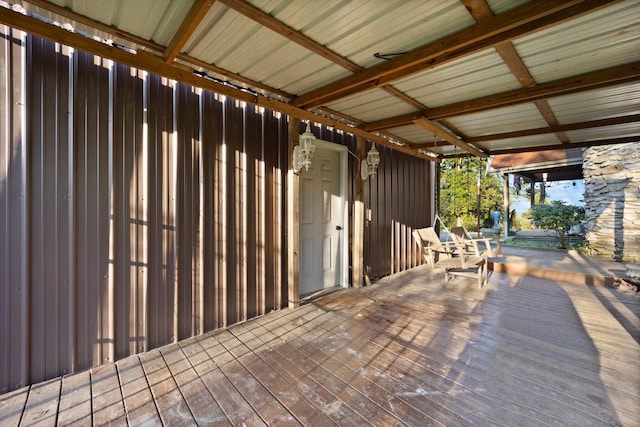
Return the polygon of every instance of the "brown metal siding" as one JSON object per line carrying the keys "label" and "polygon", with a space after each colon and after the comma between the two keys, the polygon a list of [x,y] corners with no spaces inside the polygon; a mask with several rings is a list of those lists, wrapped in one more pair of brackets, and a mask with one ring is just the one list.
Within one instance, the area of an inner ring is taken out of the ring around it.
{"label": "brown metal siding", "polygon": [[176,237],[175,166],[176,156],[174,152],[173,128],[174,114],[173,106],[174,84],[166,79],[152,75],[148,75],[146,114],[148,128],[147,147],[148,166],[147,170],[148,200],[148,281],[149,285],[148,300],[148,348],[155,348],[175,340],[176,334],[175,330],[176,320],[174,314],[176,275],[177,270]]}
{"label": "brown metal siding", "polygon": [[26,93],[23,83],[25,72],[23,65],[26,53],[24,48],[25,38],[24,33],[0,26],[2,33],[0,40],[0,102],[2,106],[0,117],[0,276],[1,283],[0,290],[0,374],[2,378],[0,385],[0,391],[19,387],[28,381],[29,359],[29,296],[27,283],[29,278],[29,263],[27,239],[28,226],[25,220],[28,211],[27,194],[27,151],[24,129]]}
{"label": "brown metal siding", "polygon": [[[0,45],[0,101],[3,105],[0,127],[0,330],[0,393],[30,383],[88,368],[282,308],[287,305],[285,177],[287,165],[287,117],[127,67],[5,28]],[[414,250],[409,238],[411,227],[427,224],[415,211],[426,212],[429,205],[427,178],[430,164],[380,147],[383,159],[378,177],[367,181],[366,205],[372,210],[365,243],[367,271],[373,278],[414,265],[404,258]],[[337,130],[314,127],[316,136],[355,149],[355,138]],[[359,163],[350,155],[348,174],[358,180]]]}
{"label": "brown metal siding", "polygon": [[430,211],[433,198],[433,187],[430,181],[430,171],[434,164],[384,147],[376,147],[380,152],[381,162],[376,176],[368,179],[365,188],[365,231],[364,254],[365,272],[371,278],[376,278],[402,271],[422,264],[422,260],[412,239],[411,234],[414,229],[430,226],[432,222]]}
{"label": "brown metal siding", "polygon": [[113,360],[112,341],[110,332],[109,291],[112,282],[110,256],[111,156],[109,121],[110,95],[110,70],[108,61],[77,54],[73,56],[74,66],[74,95],[72,104],[74,185],[73,197],[74,203],[74,276],[76,309],[75,350],[75,369],[83,369]]}

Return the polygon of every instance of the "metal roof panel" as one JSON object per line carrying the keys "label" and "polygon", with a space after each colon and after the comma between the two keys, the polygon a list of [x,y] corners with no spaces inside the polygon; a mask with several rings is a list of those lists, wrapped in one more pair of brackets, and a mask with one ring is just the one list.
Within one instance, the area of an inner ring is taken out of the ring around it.
{"label": "metal roof panel", "polygon": [[402,114],[414,112],[415,108],[411,106],[392,95],[381,89],[373,89],[335,102],[328,105],[330,109],[342,112],[363,121],[374,121],[388,116],[389,111],[393,111],[396,114]]}
{"label": "metal roof panel", "polygon": [[578,141],[582,142],[599,140],[604,139],[610,139],[624,137],[632,137],[637,136],[640,144],[640,126],[636,123],[629,123],[629,124],[599,127],[595,128],[584,129],[567,132],[567,135],[571,141]]}
{"label": "metal roof panel", "polygon": [[524,149],[539,146],[546,146],[557,145],[560,149],[560,142],[554,134],[546,134],[542,135],[537,135],[524,137],[503,139],[485,142],[481,143],[482,146],[488,149],[493,150]]}
{"label": "metal roof panel", "polygon": [[494,49],[490,49],[461,59],[421,73],[398,82],[394,86],[420,102],[430,107],[440,106],[519,88],[522,86],[501,59]]}
{"label": "metal roof panel", "polygon": [[435,136],[423,128],[417,125],[408,125],[390,129],[389,130],[392,134],[396,135],[400,138],[408,140],[418,144],[424,144],[426,149],[433,150],[433,145],[434,141],[439,139],[433,137]]}
{"label": "metal roof panel", "polygon": [[515,41],[513,44],[537,83],[541,83],[640,60],[640,11],[637,0],[629,0],[536,33]]}
{"label": "metal roof panel", "polygon": [[453,117],[447,119],[448,122],[468,136],[480,136],[484,135],[530,129],[547,126],[546,122],[537,108],[534,103],[526,103],[508,107]]}
{"label": "metal roof panel", "polygon": [[382,61],[372,55],[376,53],[396,53],[405,52],[474,24],[474,20],[459,0],[404,1],[402,2],[361,0],[342,1],[279,0],[252,0],[251,3],[314,40],[363,67],[369,67]]}
{"label": "metal roof panel", "polygon": [[549,99],[548,102],[552,108],[556,117],[561,124],[567,124],[634,114],[640,114],[640,82],[632,84],[625,84],[568,95]]}

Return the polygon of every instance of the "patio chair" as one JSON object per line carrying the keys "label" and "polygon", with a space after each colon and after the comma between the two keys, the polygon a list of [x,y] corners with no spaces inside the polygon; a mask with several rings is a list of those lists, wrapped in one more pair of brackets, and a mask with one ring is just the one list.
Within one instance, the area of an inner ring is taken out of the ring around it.
{"label": "patio chair", "polygon": [[449,281],[452,276],[460,276],[473,278],[477,279],[478,284],[478,288],[482,288],[487,282],[488,273],[487,268],[487,252],[481,252],[475,253],[467,251],[462,243],[441,242],[433,227],[414,230],[412,234],[422,254],[428,265],[432,268],[443,268],[445,271],[445,280]]}
{"label": "patio chair", "polygon": [[502,255],[502,250],[499,237],[499,234],[497,238],[497,248],[495,251],[491,245],[491,239],[487,238],[472,238],[464,227],[452,227],[449,231],[451,237],[455,244],[464,247],[466,252],[470,252],[476,255],[481,255],[482,252],[477,243],[483,243],[488,257],[492,257]]}
{"label": "patio chair", "polygon": [[442,242],[433,227],[415,229],[412,234],[420,250],[430,267],[433,268],[435,263],[439,261],[440,257],[444,258],[452,258],[457,247],[451,242]]}

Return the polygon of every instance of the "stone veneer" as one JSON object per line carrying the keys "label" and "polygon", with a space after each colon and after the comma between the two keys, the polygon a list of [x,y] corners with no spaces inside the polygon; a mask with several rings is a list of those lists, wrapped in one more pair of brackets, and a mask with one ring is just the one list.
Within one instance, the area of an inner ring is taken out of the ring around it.
{"label": "stone veneer", "polygon": [[590,254],[626,262],[640,263],[640,142],[586,148],[583,155],[584,197],[586,216],[585,237],[588,242]]}

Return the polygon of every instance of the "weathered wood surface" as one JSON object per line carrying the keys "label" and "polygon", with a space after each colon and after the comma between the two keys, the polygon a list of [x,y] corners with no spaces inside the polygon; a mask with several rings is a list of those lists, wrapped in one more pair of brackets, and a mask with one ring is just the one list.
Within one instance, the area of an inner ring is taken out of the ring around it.
{"label": "weathered wood surface", "polygon": [[285,309],[245,323],[84,372],[23,388],[0,396],[0,425],[243,425],[251,426],[276,424],[317,426],[408,425],[556,425],[569,426],[602,425],[640,426],[640,374],[636,359],[640,349],[640,297],[600,286],[577,285],[535,278],[493,273],[487,287],[478,290],[473,280],[461,278],[445,283],[441,273],[421,267],[383,280],[374,286],[335,292],[297,309]]}

